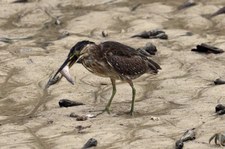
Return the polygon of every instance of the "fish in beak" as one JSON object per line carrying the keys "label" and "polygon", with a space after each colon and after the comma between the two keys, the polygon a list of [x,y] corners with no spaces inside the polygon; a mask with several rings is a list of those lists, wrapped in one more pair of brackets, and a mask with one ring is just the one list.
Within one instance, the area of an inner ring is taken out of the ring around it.
{"label": "fish in beak", "polygon": [[60,68],[58,70],[54,76],[53,78],[53,80],[55,76],[56,77],[58,73],[61,73],[62,76],[66,78],[68,82],[70,82],[73,86],[74,84],[74,80],[69,71],[70,66],[71,68],[71,63],[72,61],[68,58],[67,58]]}
{"label": "fish in beak", "polygon": [[[50,78],[46,86],[46,88],[47,88],[52,85],[57,83],[58,82],[64,77],[68,80],[67,81],[74,85],[74,80],[72,76],[70,75],[69,70],[75,63],[79,63],[83,56],[81,50],[85,47],[90,44],[94,44],[96,43],[86,40],[76,43],[72,48],[71,48],[66,60],[65,61],[57,71],[54,76]],[[62,75],[60,76],[59,77],[59,72]]]}
{"label": "fish in beak", "polygon": [[[47,88],[52,85],[57,83],[58,82],[63,78],[61,77],[65,77],[69,83],[70,82],[73,86],[75,83],[75,82],[69,71],[70,67],[72,67],[72,65],[77,61],[77,57],[76,55],[72,57],[68,57],[65,61],[57,71],[54,76],[50,78],[47,84]],[[60,76],[59,77],[59,72],[62,75]]]}

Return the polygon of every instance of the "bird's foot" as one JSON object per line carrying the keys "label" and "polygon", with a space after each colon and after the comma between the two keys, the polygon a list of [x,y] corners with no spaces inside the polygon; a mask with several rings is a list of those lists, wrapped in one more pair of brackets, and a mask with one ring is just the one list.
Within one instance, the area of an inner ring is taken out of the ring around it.
{"label": "bird's foot", "polygon": [[134,111],[132,110],[130,110],[129,114],[132,116],[134,116]]}
{"label": "bird's foot", "polygon": [[129,111],[124,112],[123,114],[121,113],[120,115],[126,114],[124,115],[130,115],[128,116],[134,117],[135,113],[136,112]]}
{"label": "bird's foot", "polygon": [[100,110],[101,112],[96,115],[98,116],[106,112],[109,114],[110,114],[110,111],[108,107],[107,106],[104,110]]}
{"label": "bird's foot", "polygon": [[109,107],[106,107],[102,112],[102,113],[107,112],[109,115],[110,113]]}

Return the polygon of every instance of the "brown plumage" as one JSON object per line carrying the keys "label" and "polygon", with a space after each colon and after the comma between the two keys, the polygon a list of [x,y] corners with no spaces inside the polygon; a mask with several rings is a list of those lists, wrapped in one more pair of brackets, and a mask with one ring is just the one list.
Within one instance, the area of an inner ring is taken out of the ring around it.
{"label": "brown plumage", "polygon": [[108,41],[102,43],[98,45],[94,44],[89,44],[81,50],[80,54],[82,55],[80,58],[80,62],[91,72],[98,75],[106,77],[109,77],[114,79],[127,80],[138,78],[140,76],[145,73],[157,73],[160,68],[160,66],[156,63],[147,57],[143,55],[134,49],[130,47],[120,43],[112,41]]}
{"label": "brown plumage", "polygon": [[84,67],[91,72],[99,76],[105,77],[109,77],[111,79],[113,90],[111,97],[104,111],[109,112],[109,108],[111,104],[113,98],[116,92],[115,80],[120,80],[128,82],[132,89],[132,104],[130,113],[133,114],[135,95],[136,92],[133,84],[132,80],[137,78],[146,73],[156,74],[160,68],[158,64],[138,51],[133,48],[118,42],[111,41],[103,42],[98,45],[93,42],[85,41],[79,42],[71,49],[67,59],[58,71],[55,76],[69,63],[69,68],[77,61],[83,64]]}

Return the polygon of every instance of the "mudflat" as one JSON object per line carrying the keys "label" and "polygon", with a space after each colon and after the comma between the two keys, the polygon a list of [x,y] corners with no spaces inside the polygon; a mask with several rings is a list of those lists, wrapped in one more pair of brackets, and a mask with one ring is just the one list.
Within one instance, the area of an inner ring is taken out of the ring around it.
{"label": "mudflat", "polygon": [[[91,137],[99,141],[96,148],[101,149],[117,148],[128,149],[173,149],[176,142],[186,130],[196,128],[196,139],[184,143],[184,148],[188,149],[208,149],[217,148],[213,141],[208,145],[209,138],[216,133],[225,131],[224,116],[215,115],[215,106],[219,103],[225,103],[224,85],[215,86],[212,81],[225,77],[225,54],[208,54],[192,52],[191,49],[202,43],[206,43],[225,50],[225,19],[223,14],[212,17],[208,17],[225,5],[225,1],[217,0],[202,0],[196,1],[196,5],[183,9],[176,9],[184,2],[175,0],[94,0],[51,0],[47,1],[41,0],[31,0],[25,3],[12,3],[14,0],[0,0],[0,114],[0,149],[7,149],[11,148],[22,149],[80,149]],[[78,121],[73,117],[69,117],[72,112],[79,115],[95,114],[104,108],[111,94],[112,89],[109,79],[96,76],[87,71],[81,64],[75,64],[70,70],[76,81],[74,87],[64,79],[46,90],[45,86],[51,76],[59,67],[66,58],[71,47],[80,40],[89,40],[98,43],[109,40],[118,41],[135,48],[143,47],[146,43],[150,42],[156,46],[159,51],[152,57],[163,69],[156,75],[145,74],[133,82],[137,91],[135,107],[135,114],[132,118],[128,113],[131,105],[131,87],[126,83],[117,81],[117,93],[111,106],[112,114],[105,113],[94,118],[89,118],[85,121]],[[168,36],[168,40],[156,39],[131,38],[134,34],[155,29],[163,30]],[[60,99],[68,99],[83,103],[86,105],[65,108],[59,107],[58,103]],[[107,38],[102,36],[102,30],[108,34]],[[78,130],[81,126],[87,129]]]}

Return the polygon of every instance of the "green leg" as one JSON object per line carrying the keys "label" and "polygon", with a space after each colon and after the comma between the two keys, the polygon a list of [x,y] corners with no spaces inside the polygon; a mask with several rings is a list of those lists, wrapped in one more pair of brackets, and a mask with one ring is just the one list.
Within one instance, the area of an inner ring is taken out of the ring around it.
{"label": "green leg", "polygon": [[132,81],[130,79],[128,82],[132,89],[132,102],[131,107],[130,114],[133,115],[134,107],[135,97],[136,93],[136,89],[135,89]]}
{"label": "green leg", "polygon": [[115,79],[112,79],[111,77],[112,88],[113,86],[112,94],[107,105],[106,106],[104,111],[107,111],[107,113],[110,113],[109,109],[112,101],[116,93],[116,88]]}

